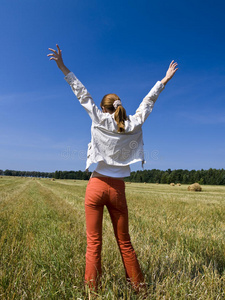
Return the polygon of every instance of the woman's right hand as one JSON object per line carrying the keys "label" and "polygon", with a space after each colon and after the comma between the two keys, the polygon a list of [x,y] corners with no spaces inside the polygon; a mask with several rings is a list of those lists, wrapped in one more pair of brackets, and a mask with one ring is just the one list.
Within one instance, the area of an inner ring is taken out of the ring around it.
{"label": "woman's right hand", "polygon": [[178,64],[173,60],[170,64],[170,65],[166,73],[166,76],[169,80],[174,76],[175,72],[179,69],[177,68],[176,68]]}
{"label": "woman's right hand", "polygon": [[170,64],[168,69],[166,73],[166,75],[161,81],[164,85],[164,87],[167,83],[174,75],[178,69],[179,68],[176,68],[178,64],[173,60]]}

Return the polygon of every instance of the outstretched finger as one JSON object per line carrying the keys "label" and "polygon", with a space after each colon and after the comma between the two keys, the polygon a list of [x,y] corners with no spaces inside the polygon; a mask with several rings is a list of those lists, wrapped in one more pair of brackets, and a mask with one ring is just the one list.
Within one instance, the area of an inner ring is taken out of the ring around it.
{"label": "outstretched finger", "polygon": [[48,49],[56,54],[57,54],[57,51],[51,48],[48,48]]}
{"label": "outstretched finger", "polygon": [[50,54],[47,54],[47,56],[54,56],[56,54],[52,53],[48,53]]}
{"label": "outstretched finger", "polygon": [[172,63],[174,64],[170,67],[174,69],[175,69],[178,64],[177,63]]}
{"label": "outstretched finger", "polygon": [[56,46],[58,50],[59,54],[61,51],[61,50],[58,45],[57,43]]}
{"label": "outstretched finger", "polygon": [[169,67],[172,67],[174,60],[172,60]]}

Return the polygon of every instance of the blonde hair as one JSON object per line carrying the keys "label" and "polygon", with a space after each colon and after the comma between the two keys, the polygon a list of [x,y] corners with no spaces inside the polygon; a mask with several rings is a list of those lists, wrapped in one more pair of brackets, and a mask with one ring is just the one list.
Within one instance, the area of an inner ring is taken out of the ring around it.
{"label": "blonde hair", "polygon": [[113,113],[115,112],[114,117],[118,127],[118,132],[125,132],[125,125],[124,121],[128,119],[125,108],[121,105],[117,106],[116,110],[113,105],[113,104],[116,100],[120,100],[120,99],[117,95],[112,93],[113,94],[108,94],[104,96],[100,104],[101,108],[103,107],[109,110],[109,111]]}

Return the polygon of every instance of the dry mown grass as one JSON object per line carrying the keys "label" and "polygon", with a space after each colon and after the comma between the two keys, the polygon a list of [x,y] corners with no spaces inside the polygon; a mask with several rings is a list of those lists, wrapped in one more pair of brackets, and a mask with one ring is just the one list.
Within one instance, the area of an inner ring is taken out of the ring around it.
{"label": "dry mown grass", "polygon": [[[0,273],[0,299],[87,299],[91,296],[84,290],[83,283],[85,260],[85,250],[86,244],[84,209],[83,202],[87,181],[60,180],[52,181],[48,179],[37,180],[2,177],[0,181],[0,254],[1,258]],[[140,184],[133,183],[126,186],[130,217],[130,232],[133,244],[149,286],[149,299],[224,299],[225,259],[224,235],[225,231],[225,187],[205,186],[201,193],[189,193],[186,185],[172,187],[168,185]],[[126,284],[124,277],[124,271],[119,252],[115,241],[109,215],[105,212],[104,218],[103,247],[102,257],[103,263],[103,288],[99,292],[98,299],[141,299]]]}

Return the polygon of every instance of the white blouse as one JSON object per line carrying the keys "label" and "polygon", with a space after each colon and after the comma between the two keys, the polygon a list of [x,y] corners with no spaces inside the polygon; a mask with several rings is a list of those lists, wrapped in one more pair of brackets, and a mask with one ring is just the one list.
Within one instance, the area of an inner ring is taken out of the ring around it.
{"label": "white blouse", "polygon": [[154,104],[162,90],[164,89],[164,85],[159,80],[144,98],[133,116],[131,114],[125,122],[125,132],[121,133],[117,132],[117,124],[114,118],[114,114],[104,113],[97,107],[88,91],[71,71],[65,78],[65,79],[71,87],[73,91],[80,103],[86,110],[92,120],[91,133],[91,141],[88,145],[87,159],[86,164],[86,168],[87,170],[92,163],[97,163],[102,161],[108,165],[117,166],[128,166],[133,163],[140,161],[144,162],[143,138],[142,131],[142,125],[152,111]]}
{"label": "white blouse", "polygon": [[109,165],[104,162],[105,161],[99,161],[95,169],[96,172],[101,174],[105,176],[119,178],[129,177],[131,172],[130,167],[129,165],[123,166]]}

